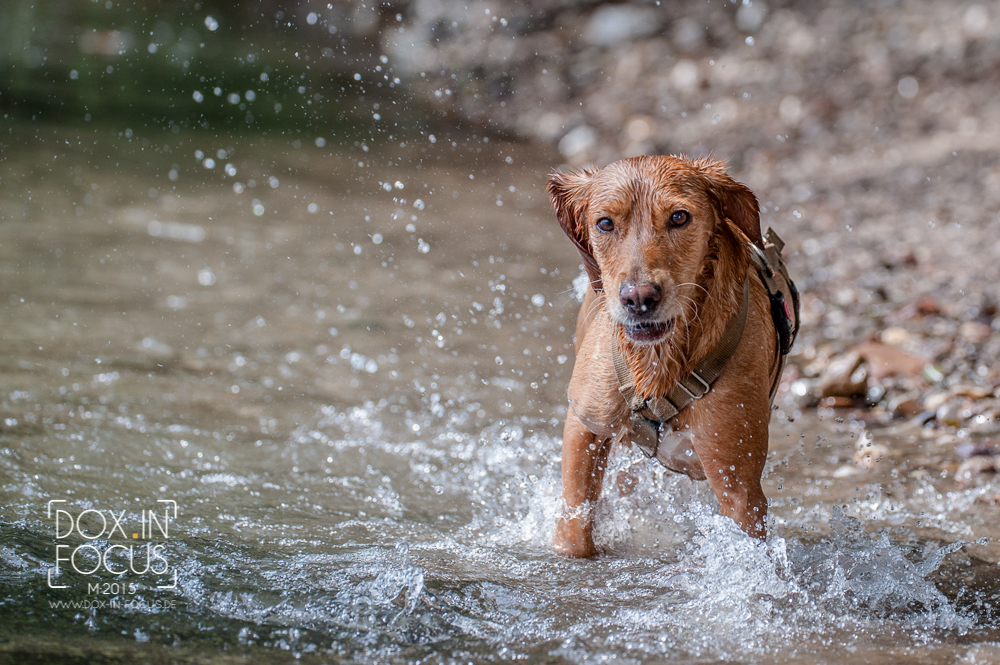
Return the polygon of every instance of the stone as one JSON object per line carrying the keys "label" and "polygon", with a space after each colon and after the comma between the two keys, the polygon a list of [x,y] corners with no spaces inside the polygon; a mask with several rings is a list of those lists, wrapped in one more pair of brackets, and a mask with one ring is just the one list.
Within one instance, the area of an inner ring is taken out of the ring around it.
{"label": "stone", "polygon": [[652,36],[660,30],[662,24],[659,13],[651,8],[626,5],[612,5],[599,7],[591,17],[584,31],[584,40],[592,46],[612,47],[639,38]]}
{"label": "stone", "polygon": [[964,419],[962,414],[964,410],[964,403],[957,401],[950,401],[941,405],[937,410],[935,416],[938,421],[944,424],[954,426],[959,426]]}
{"label": "stone", "polygon": [[936,410],[951,398],[951,394],[948,392],[934,392],[924,398],[923,403],[925,409],[936,412]]}
{"label": "stone", "polygon": [[993,390],[989,388],[972,384],[966,384],[953,387],[950,392],[956,396],[968,397],[974,399],[982,399],[992,396]]}
{"label": "stone", "polygon": [[983,342],[991,336],[993,331],[989,325],[976,321],[965,321],[960,324],[958,332],[960,336],[964,338],[968,343],[977,344]]}
{"label": "stone", "polygon": [[919,376],[928,363],[926,359],[906,353],[896,348],[877,342],[868,341],[855,347],[855,351],[868,363],[871,377],[874,381],[879,382],[890,376]]}
{"label": "stone", "polygon": [[887,345],[896,347],[901,346],[911,339],[911,334],[905,328],[893,326],[883,330],[879,336],[882,343]]}
{"label": "stone", "polygon": [[911,418],[921,413],[926,409],[919,398],[911,395],[904,395],[892,400],[888,403],[888,409],[895,417],[906,418]]}
{"label": "stone", "polygon": [[851,397],[862,396],[866,393],[867,377],[858,377],[855,373],[859,368],[862,362],[862,356],[856,351],[852,351],[833,359],[824,371],[819,380],[820,394],[824,397]]}
{"label": "stone", "polygon": [[955,453],[962,458],[970,458],[978,456],[992,456],[996,454],[995,448],[987,444],[981,443],[966,442],[960,444],[955,447]]}

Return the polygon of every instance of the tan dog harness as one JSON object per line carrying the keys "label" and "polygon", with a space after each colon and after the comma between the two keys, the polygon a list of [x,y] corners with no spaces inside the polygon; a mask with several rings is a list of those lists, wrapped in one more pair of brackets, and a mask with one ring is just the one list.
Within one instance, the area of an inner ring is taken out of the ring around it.
{"label": "tan dog harness", "polygon": [[[740,309],[730,320],[719,342],[692,371],[676,383],[666,395],[646,398],[637,393],[633,376],[618,345],[617,335],[612,348],[612,358],[620,390],[632,413],[630,427],[633,442],[647,457],[656,457],[661,438],[671,430],[664,426],[686,407],[709,392],[740,344],[747,322],[749,306],[749,275],[743,285],[743,296]],[[780,253],[785,243],[768,227],[763,250],[751,243],[750,254],[770,298],[772,317],[777,335],[776,346],[777,370],[770,390],[769,403],[773,401],[784,365],[785,358],[798,331],[799,306],[797,289],[788,274]],[[618,438],[624,437],[628,433],[623,431]]]}

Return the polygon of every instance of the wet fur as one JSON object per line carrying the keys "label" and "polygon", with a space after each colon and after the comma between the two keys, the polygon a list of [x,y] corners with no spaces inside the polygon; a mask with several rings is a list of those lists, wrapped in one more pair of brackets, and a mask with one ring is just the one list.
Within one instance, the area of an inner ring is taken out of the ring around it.
{"label": "wet fur", "polygon": [[[663,396],[701,361],[721,338],[731,317],[740,309],[743,281],[750,273],[750,310],[741,344],[710,392],[677,415],[670,424],[696,455],[685,455],[683,449],[663,463],[696,479],[708,479],[720,502],[720,508],[752,536],[765,537],[766,500],[759,484],[768,446],[769,391],[777,366],[776,336],[764,287],[751,268],[747,242],[761,243],[757,200],[749,189],[731,179],[720,162],[669,157],[642,157],[618,161],[600,170],[553,175],[547,186],[559,222],[578,249],[592,281],[579,313],[576,331],[576,362],[568,391],[570,404],[563,439],[563,496],[567,512],[557,521],[554,549],[571,556],[584,557],[596,555],[589,509],[600,495],[605,466],[613,437],[628,426],[630,415],[614,372],[611,349],[616,337],[642,396]],[[659,285],[663,296],[655,311],[656,320],[673,322],[665,337],[653,343],[634,341],[624,329],[632,320],[617,298],[624,282],[646,281]],[[668,222],[671,212],[684,209],[692,218],[684,227],[674,228]],[[594,225],[603,216],[615,221],[614,233],[601,233]]]}

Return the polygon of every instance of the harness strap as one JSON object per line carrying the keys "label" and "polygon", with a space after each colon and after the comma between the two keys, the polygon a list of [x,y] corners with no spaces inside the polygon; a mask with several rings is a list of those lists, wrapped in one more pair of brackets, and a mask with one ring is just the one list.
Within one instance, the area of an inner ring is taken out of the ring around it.
{"label": "harness strap", "polygon": [[737,349],[742,339],[748,317],[749,303],[749,276],[743,283],[743,297],[739,312],[731,318],[720,340],[708,355],[698,363],[692,371],[677,382],[665,396],[656,396],[646,399],[636,391],[635,382],[619,346],[617,336],[612,347],[612,358],[620,390],[632,413],[631,429],[635,442],[647,456],[655,456],[658,440],[658,431],[661,423],[670,420],[694,401],[701,398],[710,390],[713,383],[722,373],[726,365]]}

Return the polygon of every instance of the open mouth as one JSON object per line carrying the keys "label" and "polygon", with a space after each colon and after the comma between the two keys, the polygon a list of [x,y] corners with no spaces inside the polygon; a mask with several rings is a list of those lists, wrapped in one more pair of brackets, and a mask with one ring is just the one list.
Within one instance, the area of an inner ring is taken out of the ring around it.
{"label": "open mouth", "polygon": [[639,342],[655,342],[661,340],[671,330],[673,323],[673,319],[665,322],[638,322],[625,325],[625,335],[632,340]]}

